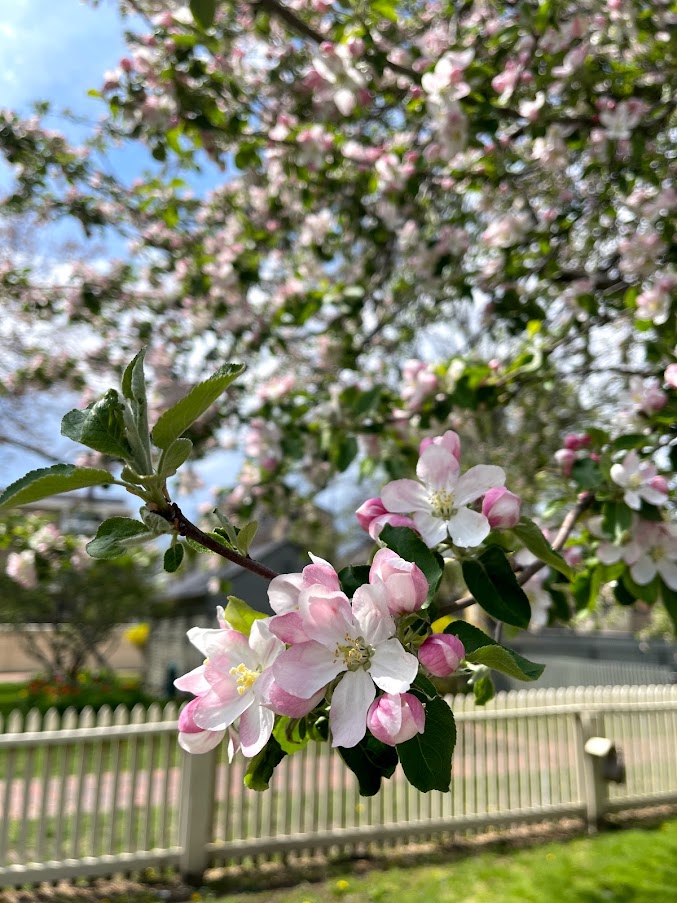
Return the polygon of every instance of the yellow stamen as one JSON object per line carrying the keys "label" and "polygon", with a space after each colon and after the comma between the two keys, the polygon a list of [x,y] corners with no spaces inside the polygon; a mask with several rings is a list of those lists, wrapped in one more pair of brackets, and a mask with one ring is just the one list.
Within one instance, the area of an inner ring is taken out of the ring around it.
{"label": "yellow stamen", "polygon": [[259,676],[260,672],[250,670],[242,663],[235,667],[231,668],[229,673],[236,678],[238,686],[237,691],[239,695],[243,695],[247,690],[251,688]]}

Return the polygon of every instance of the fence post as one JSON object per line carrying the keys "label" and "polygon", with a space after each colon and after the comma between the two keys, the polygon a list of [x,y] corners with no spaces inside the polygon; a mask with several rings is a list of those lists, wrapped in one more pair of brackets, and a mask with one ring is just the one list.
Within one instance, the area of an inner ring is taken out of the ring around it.
{"label": "fence post", "polygon": [[595,833],[603,826],[608,798],[608,785],[603,775],[603,760],[585,751],[585,745],[591,737],[604,737],[604,726],[603,715],[599,712],[582,711],[576,715],[577,746],[579,781],[579,785],[583,793],[586,807],[586,819],[589,834]]}
{"label": "fence post", "polygon": [[182,880],[191,885],[198,886],[202,884],[203,874],[208,864],[207,844],[212,840],[212,834],[215,797],[217,751],[215,749],[203,754],[190,754],[184,752],[180,778],[179,843],[181,850],[179,868]]}

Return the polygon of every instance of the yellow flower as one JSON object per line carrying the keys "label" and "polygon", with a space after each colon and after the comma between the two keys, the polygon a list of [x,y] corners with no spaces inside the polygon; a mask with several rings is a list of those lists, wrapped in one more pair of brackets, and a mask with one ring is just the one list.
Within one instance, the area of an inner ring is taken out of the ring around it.
{"label": "yellow flower", "polygon": [[335,887],[338,891],[343,892],[349,889],[349,882],[344,879],[339,879],[336,883]]}
{"label": "yellow flower", "polygon": [[128,642],[138,648],[143,648],[148,641],[150,630],[149,624],[145,623],[139,623],[129,628],[125,633],[125,637]]}

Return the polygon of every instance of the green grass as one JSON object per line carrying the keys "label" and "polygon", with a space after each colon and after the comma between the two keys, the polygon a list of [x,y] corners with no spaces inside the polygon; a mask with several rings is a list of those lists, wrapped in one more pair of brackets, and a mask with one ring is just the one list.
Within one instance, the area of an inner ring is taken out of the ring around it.
{"label": "green grass", "polygon": [[217,883],[202,889],[201,897],[214,903],[348,903],[506,903],[653,903],[675,899],[677,884],[677,820],[645,829],[611,831],[602,835],[504,852],[484,852],[472,855],[449,852],[435,857],[435,861],[408,868],[395,866],[361,875],[354,874],[348,866],[342,868],[330,867],[331,879],[315,884],[303,882],[291,889],[223,893],[226,886]]}

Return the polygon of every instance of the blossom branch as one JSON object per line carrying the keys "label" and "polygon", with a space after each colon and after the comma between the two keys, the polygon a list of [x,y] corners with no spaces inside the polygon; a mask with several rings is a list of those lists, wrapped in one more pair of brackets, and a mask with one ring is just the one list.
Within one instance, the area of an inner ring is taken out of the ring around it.
{"label": "blossom branch", "polygon": [[[594,500],[594,493],[586,492],[581,495],[575,507],[566,515],[552,544],[552,548],[556,551],[560,551],[580,518],[592,504]],[[469,607],[476,603],[476,599],[470,594],[466,594],[457,600],[439,605],[439,616],[451,614]],[[518,584],[522,586],[532,577],[546,567],[546,562],[536,561],[521,571],[517,579]]]}
{"label": "blossom branch", "polygon": [[278,576],[277,572],[248,556],[243,556],[202,531],[187,518],[174,502],[166,509],[156,509],[156,513],[160,515],[174,527],[178,534],[196,542],[210,551],[269,581]]}

